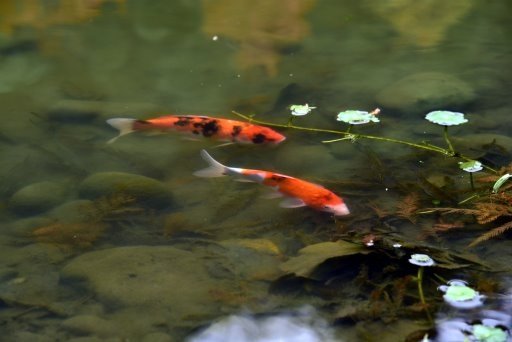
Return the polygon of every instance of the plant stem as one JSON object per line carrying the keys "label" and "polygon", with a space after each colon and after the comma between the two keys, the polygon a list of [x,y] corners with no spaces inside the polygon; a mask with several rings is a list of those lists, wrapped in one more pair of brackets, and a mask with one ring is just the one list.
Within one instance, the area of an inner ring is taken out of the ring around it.
{"label": "plant stem", "polygon": [[418,269],[417,279],[418,287],[418,291],[421,303],[422,303],[428,320],[432,325],[432,318],[428,309],[426,305],[427,305],[425,299],[422,286],[423,277],[424,271],[424,267],[420,266]]}
{"label": "plant stem", "polygon": [[451,142],[448,135],[448,126],[445,125],[444,128],[444,138],[448,146],[448,148],[452,155],[455,155],[455,151]]}
{"label": "plant stem", "polygon": [[[455,153],[449,139],[447,141],[450,149],[448,149],[426,143],[419,144],[397,139],[360,134],[352,134],[348,128],[347,131],[343,131],[318,128],[305,127],[293,125],[290,121],[286,124],[281,124],[257,120],[252,117],[233,111],[232,112],[236,115],[250,122],[273,127],[288,128],[305,131],[321,133],[327,133],[339,135],[343,135],[343,138],[323,141],[323,143],[330,143],[345,140],[355,140],[361,138],[383,141],[400,144],[416,148],[439,153],[448,156],[455,156]],[[457,157],[467,161],[471,161],[474,159],[461,155],[457,155]],[[493,173],[497,173],[497,171],[490,167],[483,165],[483,167]],[[445,139],[447,139],[447,135],[445,135]]]}
{"label": "plant stem", "polygon": [[470,179],[470,183],[472,191],[475,191],[473,178],[473,174],[471,171],[469,174]]}

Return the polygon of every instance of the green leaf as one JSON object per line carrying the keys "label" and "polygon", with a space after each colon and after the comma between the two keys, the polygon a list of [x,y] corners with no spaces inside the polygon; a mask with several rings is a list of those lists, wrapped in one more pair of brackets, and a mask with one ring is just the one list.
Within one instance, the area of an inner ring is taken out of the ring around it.
{"label": "green leaf", "polygon": [[340,240],[335,242],[324,242],[308,246],[300,250],[298,256],[291,258],[280,266],[281,270],[288,273],[294,273],[298,276],[302,276],[306,277],[310,275],[313,270],[320,264],[329,259],[335,257],[339,257],[357,254],[367,254],[373,252],[361,245]]}

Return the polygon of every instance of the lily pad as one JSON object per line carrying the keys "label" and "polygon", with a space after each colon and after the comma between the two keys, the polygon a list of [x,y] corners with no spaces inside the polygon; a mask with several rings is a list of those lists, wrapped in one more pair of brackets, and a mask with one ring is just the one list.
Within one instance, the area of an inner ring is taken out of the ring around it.
{"label": "lily pad", "polygon": [[371,122],[378,122],[380,121],[373,112],[371,113],[365,111],[355,110],[347,110],[339,113],[337,117],[337,121],[345,122],[353,125],[364,124]]}
{"label": "lily pad", "polygon": [[474,160],[470,160],[472,161],[463,162],[459,162],[459,168],[467,172],[471,172],[469,173],[481,171],[483,168],[482,164],[478,161]]}
{"label": "lily pad", "polygon": [[465,118],[463,113],[440,110],[438,111],[433,111],[429,113],[425,116],[425,119],[433,123],[445,126],[460,125],[469,121]]}
{"label": "lily pad", "polygon": [[347,256],[357,254],[367,254],[373,251],[367,249],[362,245],[348,242],[340,240],[335,242],[323,242],[308,246],[300,250],[298,256],[291,258],[280,266],[280,269],[288,273],[293,273],[297,275],[306,277],[310,275],[315,268],[320,264],[330,258]]}

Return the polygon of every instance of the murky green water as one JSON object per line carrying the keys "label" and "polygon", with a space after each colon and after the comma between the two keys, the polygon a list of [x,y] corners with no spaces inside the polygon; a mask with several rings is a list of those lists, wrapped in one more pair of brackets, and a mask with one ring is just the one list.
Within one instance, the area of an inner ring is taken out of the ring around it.
{"label": "murky green water", "polygon": [[[320,142],[341,137],[333,134],[275,128],[288,137],[280,146],[223,145],[208,139],[194,141],[175,134],[131,134],[107,145],[117,132],[104,122],[115,117],[146,119],[166,114],[200,114],[237,119],[232,110],[284,125],[289,120],[289,105],[307,103],[316,107],[308,116],[294,118],[295,125],[345,131],[346,125],[336,120],[336,113],[349,109],[370,110],[381,107],[380,123],[354,127],[354,132],[446,147],[442,128],[423,119],[431,109],[463,111],[470,122],[448,129],[457,151],[497,169],[511,163],[512,125],[509,119],[512,51],[509,15],[512,7],[507,1],[343,1],[317,0],[249,1],[242,0],[164,1],[0,1],[0,204],[0,330],[4,341],[179,341],[220,318],[244,312],[263,316],[297,311],[309,304],[327,323],[338,341],[384,341],[419,340],[431,326],[427,317],[459,317],[445,305],[437,287],[444,279],[463,278],[488,297],[487,307],[506,312],[501,299],[510,286],[510,238],[506,233],[467,250],[467,245],[483,233],[508,221],[506,213],[482,227],[469,216],[449,217],[417,213],[433,206],[452,207],[472,194],[467,174],[457,168],[459,159],[394,143],[363,139],[326,144]],[[204,148],[226,165],[281,172],[318,183],[343,196],[353,214],[339,218],[307,208],[283,209],[277,199],[267,199],[262,185],[235,182],[229,178],[208,179],[194,177],[191,173],[207,166],[198,153]],[[417,294],[416,267],[407,262],[411,253],[430,253],[440,265],[425,271],[424,288],[429,314]],[[313,256],[297,258],[300,249],[313,245]],[[463,319],[482,319],[476,310]],[[475,183],[481,191],[493,183]],[[328,244],[342,239],[350,246]]]}

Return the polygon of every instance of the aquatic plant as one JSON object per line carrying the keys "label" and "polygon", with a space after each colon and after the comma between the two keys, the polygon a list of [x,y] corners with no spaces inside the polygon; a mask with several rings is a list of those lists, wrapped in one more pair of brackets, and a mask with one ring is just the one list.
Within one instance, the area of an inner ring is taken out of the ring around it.
{"label": "aquatic plant", "polygon": [[483,168],[482,164],[478,161],[474,160],[470,161],[464,162],[459,162],[459,168],[469,173],[471,189],[474,191],[475,190],[474,186],[473,175],[471,175],[475,172],[481,171]]}
{"label": "aquatic plant", "polygon": [[92,243],[101,237],[107,227],[106,223],[98,222],[92,222],[88,223],[80,222],[66,223],[61,222],[37,228],[31,234],[40,242],[52,245],[64,250],[71,250],[75,247],[81,249],[92,247]]}
{"label": "aquatic plant", "polygon": [[[478,179],[478,183],[493,183],[492,190],[490,185],[486,186],[484,191],[473,194],[468,200],[472,201],[471,207],[467,208],[454,208],[450,207],[432,208],[425,210],[425,213],[432,212],[439,212],[443,215],[449,215],[456,214],[473,216],[477,224],[486,225],[490,223],[499,222],[498,227],[493,227],[488,231],[481,235],[470,243],[468,247],[473,247],[480,243],[501,235],[512,228],[512,183],[505,184],[509,174],[508,172],[512,171],[512,163],[506,167],[503,167],[498,173],[503,175],[490,175]],[[452,228],[460,228],[460,223],[452,226],[447,226],[445,230],[446,231]],[[495,185],[499,182],[498,186]]]}
{"label": "aquatic plant", "polygon": [[292,125],[295,118],[295,117],[300,116],[304,116],[308,114],[314,109],[317,107],[310,106],[306,103],[305,105],[291,105],[289,108],[291,112],[288,121],[287,125]]}
{"label": "aquatic plant", "polygon": [[[439,211],[446,213],[454,213],[475,215],[479,224],[486,224],[499,218],[512,216],[512,194],[510,190],[512,185],[506,183],[508,179],[512,177],[512,165],[507,168],[498,171],[483,162],[467,156],[457,151],[452,143],[448,134],[448,126],[464,124],[468,122],[463,113],[439,110],[426,114],[426,120],[444,127],[443,137],[447,147],[438,146],[427,142],[418,143],[387,137],[363,134],[350,131],[353,125],[381,121],[376,116],[381,111],[377,109],[372,112],[353,110],[339,112],[337,119],[349,124],[348,129],[344,131],[340,130],[298,126],[292,123],[284,124],[259,120],[236,112],[234,114],[254,123],[276,127],[289,128],[307,132],[324,133],[343,136],[336,139],[321,141],[325,143],[332,143],[347,140],[354,142],[360,139],[367,139],[404,145],[412,148],[441,154],[448,157],[459,159],[459,168],[469,173],[471,189],[474,193],[458,203],[461,205],[468,202],[473,202],[475,209],[463,208],[432,208],[420,211],[411,209],[403,216],[409,219],[420,213],[424,214]],[[490,172],[489,179],[495,182],[493,186],[483,189],[475,189],[473,173],[484,170]],[[512,220],[482,235],[469,245],[472,246],[501,234],[512,227]],[[440,222],[429,228],[433,231],[445,231],[455,228],[464,227],[458,222]],[[455,202],[454,198],[441,189],[435,188],[433,184],[429,183],[430,191],[434,191],[441,198],[446,198],[448,202]],[[373,208],[379,216],[378,210],[382,208]]]}
{"label": "aquatic plant", "polygon": [[429,256],[425,254],[412,254],[409,260],[409,263],[419,266],[417,275],[416,279],[418,286],[418,293],[429,322],[432,322],[432,318],[428,309],[424,294],[423,287],[423,283],[424,267],[434,266],[435,264],[434,260]]}
{"label": "aquatic plant", "polygon": [[32,235],[37,241],[55,246],[64,250],[70,251],[75,248],[82,249],[91,247],[94,242],[102,236],[111,223],[122,218],[124,219],[129,212],[131,214],[135,213],[139,214],[146,211],[131,206],[135,200],[133,197],[120,193],[109,196],[100,198],[82,206],[78,216],[75,221],[58,221],[46,226],[38,227],[32,231]]}
{"label": "aquatic plant", "polygon": [[425,119],[431,122],[444,126],[444,137],[446,142],[448,146],[449,151],[454,155],[456,153],[450,140],[448,134],[448,126],[459,125],[468,122],[468,120],[464,118],[464,114],[462,113],[447,111],[434,111],[429,113],[425,117]]}
{"label": "aquatic plant", "polygon": [[312,110],[316,108],[317,107],[311,106],[310,107],[307,103],[304,105],[292,105],[289,107],[293,116],[303,116],[309,114]]}
{"label": "aquatic plant", "polygon": [[494,183],[492,192],[495,193],[497,193],[502,186],[508,179],[512,177],[512,174],[507,173],[502,176]]}
{"label": "aquatic plant", "polygon": [[444,292],[443,298],[445,302],[456,308],[461,309],[471,309],[483,305],[483,300],[485,296],[479,294],[479,292],[467,286],[467,282],[460,280],[450,280],[447,285],[443,285],[438,288],[440,291]]}
{"label": "aquatic plant", "polygon": [[[307,132],[324,133],[344,136],[341,138],[322,141],[322,143],[332,143],[347,140],[354,142],[360,139],[367,139],[399,144],[422,150],[438,153],[451,157],[455,157],[465,161],[472,161],[473,159],[458,152],[454,148],[448,136],[447,129],[448,125],[455,125],[467,122],[462,113],[457,113],[445,111],[437,111],[445,114],[441,116],[438,114],[427,116],[432,120],[439,122],[445,127],[444,134],[445,141],[447,144],[447,148],[434,145],[427,142],[418,143],[387,137],[370,135],[351,132],[351,127],[355,124],[362,124],[370,122],[379,122],[380,120],[375,116],[380,113],[380,109],[378,108],[371,112],[367,112],[358,110],[351,110],[338,113],[338,120],[349,123],[348,129],[344,131],[340,130],[319,128],[300,126],[295,125],[291,122],[284,124],[255,119],[254,116],[249,116],[233,111],[234,114],[250,122],[273,127],[289,128]],[[494,169],[482,163],[483,168],[491,172],[496,173]]]}

